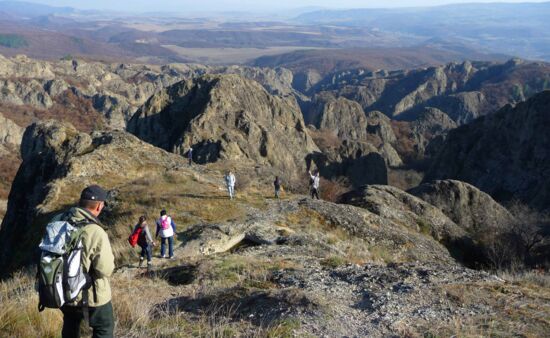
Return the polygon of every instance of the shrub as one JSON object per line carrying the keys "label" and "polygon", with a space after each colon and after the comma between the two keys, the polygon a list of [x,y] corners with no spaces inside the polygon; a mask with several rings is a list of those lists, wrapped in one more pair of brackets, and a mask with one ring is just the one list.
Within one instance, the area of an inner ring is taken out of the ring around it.
{"label": "shrub", "polygon": [[350,191],[351,189],[350,185],[345,178],[341,178],[336,180],[328,180],[321,177],[320,184],[320,189],[321,199],[332,202],[338,202],[341,196],[346,193]]}

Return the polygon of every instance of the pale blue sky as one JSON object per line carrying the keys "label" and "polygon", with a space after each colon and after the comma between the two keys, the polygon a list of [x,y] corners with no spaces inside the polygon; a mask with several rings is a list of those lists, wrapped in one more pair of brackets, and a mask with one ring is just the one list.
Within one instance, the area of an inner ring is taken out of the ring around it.
{"label": "pale blue sky", "polygon": [[[479,1],[471,0],[354,0],[236,0],[96,0],[92,1],[76,0],[26,0],[32,2],[58,6],[69,6],[84,9],[105,9],[123,11],[175,11],[179,12],[200,11],[250,11],[297,8],[303,7],[316,6],[331,8],[358,8],[377,7],[381,8],[392,7],[405,7],[428,6],[440,5],[452,3],[485,2],[496,2],[484,0]],[[521,0],[505,0],[497,2],[527,2]],[[528,2],[544,2],[549,0],[533,0]]]}

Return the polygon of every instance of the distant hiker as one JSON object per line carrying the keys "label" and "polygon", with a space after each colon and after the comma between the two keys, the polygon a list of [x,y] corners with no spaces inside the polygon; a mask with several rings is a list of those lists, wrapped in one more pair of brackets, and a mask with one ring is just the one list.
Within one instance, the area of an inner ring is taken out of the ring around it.
{"label": "distant hiker", "polygon": [[156,223],[156,233],[155,237],[158,238],[160,232],[161,240],[161,258],[167,258],[165,254],[166,248],[166,242],[168,242],[168,250],[169,254],[168,258],[171,259],[174,257],[173,250],[174,235],[176,231],[176,226],[171,217],[167,215],[167,211],[163,209],[160,213],[160,217]]}
{"label": "distant hiker", "polygon": [[147,260],[147,266],[148,270],[151,266],[152,256],[152,247],[156,245],[153,239],[146,220],[146,216],[144,215],[139,218],[138,222],[134,228],[134,234],[138,234],[137,244],[139,245],[141,249],[139,267],[141,267],[146,256]]}
{"label": "distant hiker", "polygon": [[60,308],[63,314],[62,338],[80,337],[80,325],[83,319],[93,330],[93,337],[113,337],[114,325],[114,319],[109,278],[112,274],[114,269],[114,258],[108,236],[97,217],[103,210],[107,196],[107,192],[97,185],[92,185],[82,191],[78,206],[70,209],[54,217],[47,226],[47,232],[40,245],[42,252],[38,269],[39,311],[46,307],[53,308]]}
{"label": "distant hiker", "polygon": [[280,176],[276,176],[276,177],[273,183],[274,185],[275,194],[275,198],[278,199],[280,198],[280,192],[282,185],[281,186],[281,181],[279,177]]}
{"label": "distant hiker", "polygon": [[317,171],[314,176],[309,170],[310,180],[310,189],[311,197],[312,199],[316,198],[319,199],[319,191],[320,181],[319,172]]}
{"label": "distant hiker", "polygon": [[224,178],[229,195],[230,199],[232,199],[234,198],[235,190],[234,192],[236,181],[236,179],[234,175],[231,171],[228,171]]}
{"label": "distant hiker", "polygon": [[193,149],[194,148],[190,147],[187,153],[188,161],[189,166],[192,166],[193,158]]}

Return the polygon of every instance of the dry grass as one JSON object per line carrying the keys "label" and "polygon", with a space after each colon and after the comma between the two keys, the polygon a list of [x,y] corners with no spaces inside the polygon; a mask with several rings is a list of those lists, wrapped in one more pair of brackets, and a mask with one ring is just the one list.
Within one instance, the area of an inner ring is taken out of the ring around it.
{"label": "dry grass", "polygon": [[38,303],[38,295],[34,289],[34,275],[31,271],[26,271],[15,274],[12,278],[0,283],[0,325],[0,336],[5,337],[58,337],[62,324],[62,316],[60,311],[48,309],[39,314],[37,307]]}
{"label": "dry grass", "polygon": [[14,148],[13,151],[8,152],[5,154],[0,156],[0,199],[7,199],[11,188],[11,185],[15,177],[20,164],[22,161],[18,151]]}
{"label": "dry grass", "polygon": [[442,289],[447,295],[451,305],[487,306],[491,308],[493,312],[488,314],[469,317],[456,316],[450,323],[430,323],[425,326],[420,326],[417,331],[429,337],[445,337],[449,336],[464,337],[544,337],[550,330],[550,289],[546,287],[542,288],[538,285],[534,285],[520,277],[514,284],[490,283],[450,284]]}

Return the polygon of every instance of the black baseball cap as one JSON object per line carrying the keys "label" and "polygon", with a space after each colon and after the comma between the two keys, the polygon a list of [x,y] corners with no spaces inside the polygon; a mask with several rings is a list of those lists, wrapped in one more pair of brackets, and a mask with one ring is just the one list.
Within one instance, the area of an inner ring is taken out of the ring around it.
{"label": "black baseball cap", "polygon": [[105,201],[107,198],[108,193],[104,189],[97,185],[92,185],[87,187],[82,191],[80,199],[82,200],[101,201]]}

